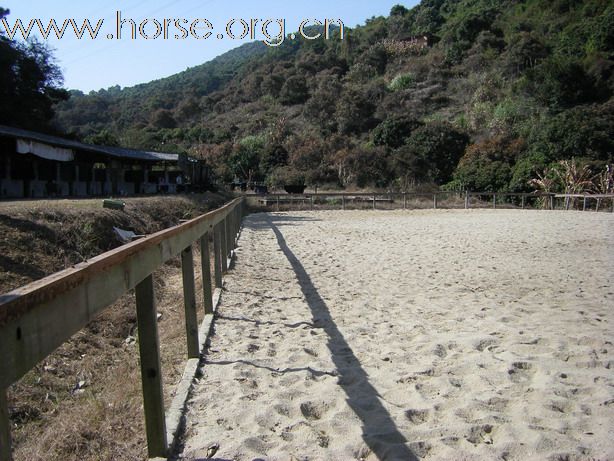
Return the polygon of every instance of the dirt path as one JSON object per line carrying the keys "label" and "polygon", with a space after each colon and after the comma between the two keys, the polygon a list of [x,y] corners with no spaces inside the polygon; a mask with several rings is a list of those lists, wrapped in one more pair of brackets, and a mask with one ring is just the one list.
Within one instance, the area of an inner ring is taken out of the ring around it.
{"label": "dirt path", "polygon": [[474,210],[465,211],[363,212],[330,212],[253,215],[247,218],[240,242],[235,270],[229,274],[202,377],[190,402],[183,459],[202,459],[211,442],[221,443],[216,459],[223,460],[480,459],[611,459],[614,414],[613,279],[614,216],[605,214]]}

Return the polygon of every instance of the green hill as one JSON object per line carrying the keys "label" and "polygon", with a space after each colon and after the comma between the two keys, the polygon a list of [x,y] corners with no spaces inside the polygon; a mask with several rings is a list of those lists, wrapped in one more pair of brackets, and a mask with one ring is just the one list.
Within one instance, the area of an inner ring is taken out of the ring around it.
{"label": "green hill", "polygon": [[[221,181],[231,181],[234,177],[278,183],[302,181],[344,187],[349,185],[405,188],[424,183],[485,190],[533,190],[528,181],[549,166],[571,157],[586,164],[595,174],[614,159],[614,129],[614,6],[607,0],[425,0],[415,8],[394,7],[389,17],[373,17],[360,27],[346,31],[345,40],[288,40],[276,49],[254,42],[175,76],[127,89],[112,88],[85,95],[78,93],[56,106],[56,126],[92,142],[117,143],[130,147],[192,153],[209,161]],[[420,48],[423,37],[428,38],[428,47]]]}

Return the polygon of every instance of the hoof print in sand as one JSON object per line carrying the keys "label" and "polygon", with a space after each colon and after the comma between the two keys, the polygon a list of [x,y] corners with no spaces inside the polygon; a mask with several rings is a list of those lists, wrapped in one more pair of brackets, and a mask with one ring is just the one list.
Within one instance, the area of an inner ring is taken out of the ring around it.
{"label": "hoof print in sand", "polygon": [[409,448],[417,457],[422,458],[426,457],[432,449],[432,445],[430,443],[422,441],[417,442],[413,442],[409,444]]}
{"label": "hoof print in sand", "polygon": [[514,362],[512,366],[508,371],[509,376],[512,381],[517,383],[520,382],[527,381],[530,377],[533,372],[531,363],[525,362]]}
{"label": "hoof print in sand", "polygon": [[327,436],[326,433],[321,431],[318,435],[317,438],[317,442],[320,447],[324,448],[328,448],[330,440],[330,437]]}
{"label": "hoof print in sand", "polygon": [[435,355],[440,358],[444,358],[447,356],[447,352],[446,348],[441,344],[438,344],[435,348],[433,352],[434,354]]}
{"label": "hoof print in sand", "polygon": [[484,339],[478,342],[475,348],[477,351],[482,352],[488,349],[489,351],[491,347],[494,346],[498,345],[498,341],[497,340],[488,338],[489,339]]}
{"label": "hoof print in sand", "polygon": [[300,405],[300,410],[304,417],[309,420],[317,420],[321,419],[326,410],[325,406],[322,403],[306,402]]}
{"label": "hoof print in sand", "polygon": [[409,421],[410,421],[414,424],[421,424],[426,422],[429,418],[429,410],[425,409],[419,410],[421,409],[410,409],[405,412],[405,415]]}
{"label": "hoof print in sand", "polygon": [[493,425],[488,425],[475,426],[470,429],[470,433],[466,438],[466,440],[475,445],[483,443],[489,444],[493,444],[492,431],[493,433]]}
{"label": "hoof print in sand", "polygon": [[260,346],[254,344],[250,344],[247,349],[248,353],[253,353],[259,350],[260,348]]}

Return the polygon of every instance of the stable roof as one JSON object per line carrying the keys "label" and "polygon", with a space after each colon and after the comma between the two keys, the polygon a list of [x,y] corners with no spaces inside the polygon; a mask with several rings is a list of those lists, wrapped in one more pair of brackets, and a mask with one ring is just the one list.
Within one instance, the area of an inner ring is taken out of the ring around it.
{"label": "stable roof", "polygon": [[17,128],[0,125],[0,136],[11,137],[18,139],[29,140],[50,145],[52,146],[83,151],[91,152],[117,158],[122,158],[134,160],[160,162],[160,161],[177,162],[179,158],[179,154],[161,153],[116,147],[92,145],[45,134]]}

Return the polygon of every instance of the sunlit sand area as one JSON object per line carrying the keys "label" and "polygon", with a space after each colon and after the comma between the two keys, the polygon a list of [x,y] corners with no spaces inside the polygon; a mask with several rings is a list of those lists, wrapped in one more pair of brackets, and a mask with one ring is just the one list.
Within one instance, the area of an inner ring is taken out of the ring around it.
{"label": "sunlit sand area", "polygon": [[600,213],[494,210],[440,211],[399,212],[310,212],[250,215],[241,234],[234,271],[229,272],[202,376],[189,402],[183,459],[205,459],[208,446],[216,442],[221,446],[213,460],[373,460],[452,459],[551,460],[614,459],[614,335],[612,330],[614,299],[614,214]]}

